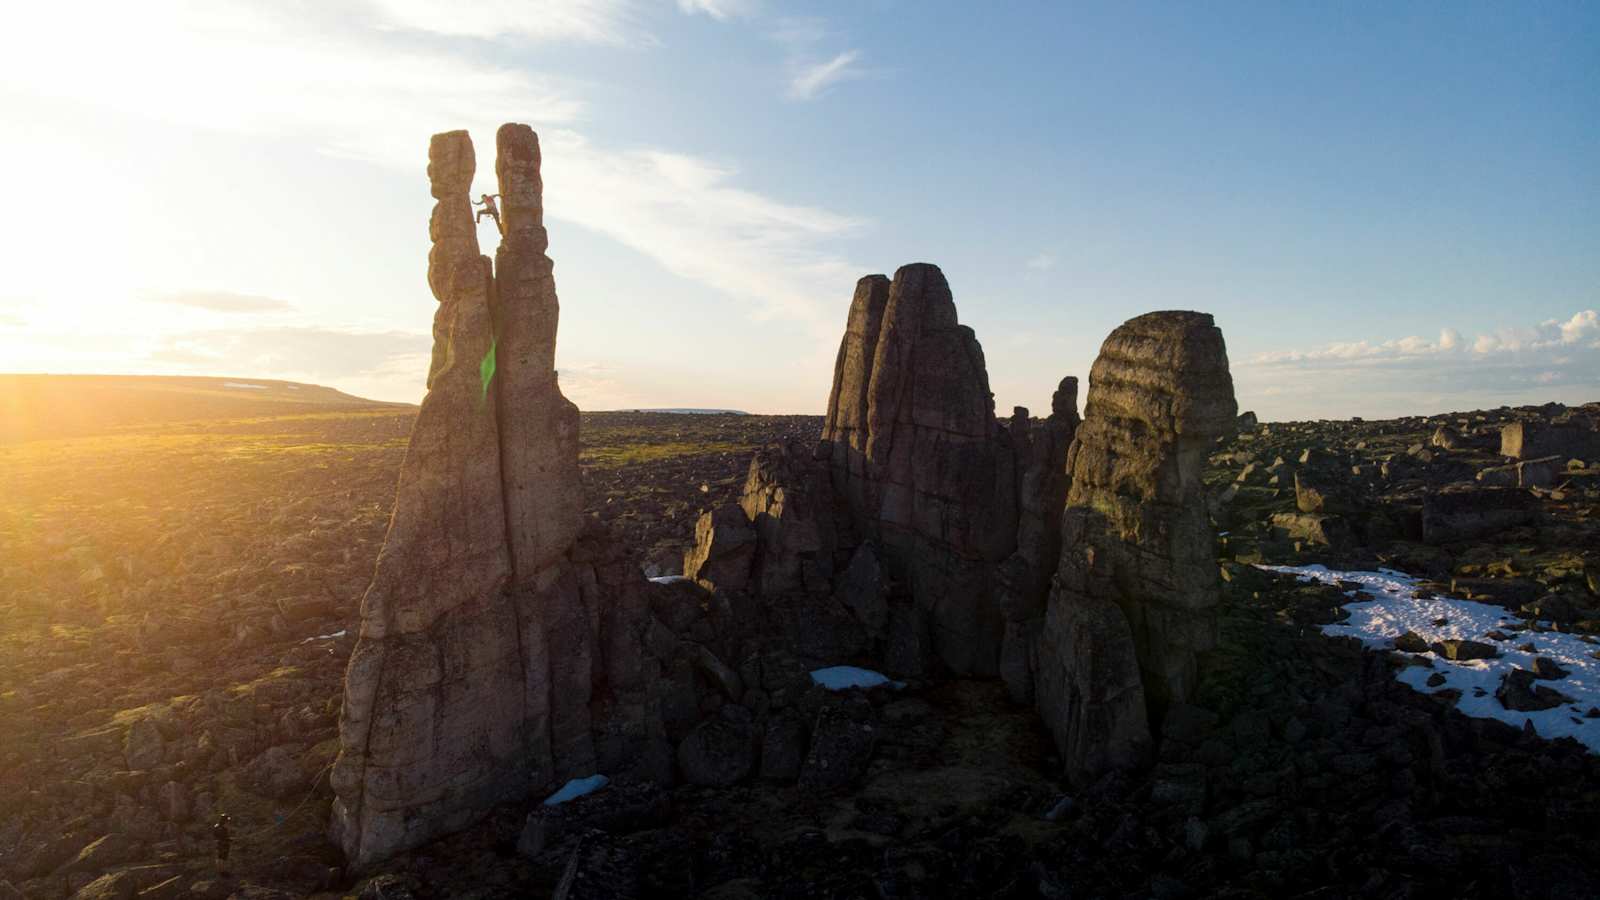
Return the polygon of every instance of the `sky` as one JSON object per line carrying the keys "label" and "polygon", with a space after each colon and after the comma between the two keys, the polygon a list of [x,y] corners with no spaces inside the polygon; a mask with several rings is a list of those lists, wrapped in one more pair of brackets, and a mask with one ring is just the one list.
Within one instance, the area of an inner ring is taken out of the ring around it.
{"label": "sky", "polygon": [[1153,309],[1210,311],[1225,334],[1240,407],[1270,419],[1398,416],[1541,402],[1600,401],[1600,4],[957,3],[905,0],[786,4],[773,0],[351,0],[56,2],[18,6],[0,31],[0,170],[8,174],[0,226],[0,371],[195,374],[305,380],[380,399],[416,401],[423,395],[434,301],[426,285],[429,135],[467,127],[479,149],[477,192],[493,192],[493,131],[503,121],[531,123],[543,143],[546,212],[562,310],[557,363],[564,391],[583,408],[693,407],[821,414],[856,279],[913,262],[938,263],[984,349],[998,411],[1022,404],[1042,415],[1062,375],[1085,377],[1101,342],[1120,322]]}

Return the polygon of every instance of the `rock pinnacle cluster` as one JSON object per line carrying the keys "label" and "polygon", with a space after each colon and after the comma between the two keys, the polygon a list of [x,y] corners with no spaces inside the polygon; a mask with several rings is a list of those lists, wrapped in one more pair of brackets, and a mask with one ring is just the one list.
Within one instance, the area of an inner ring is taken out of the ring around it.
{"label": "rock pinnacle cluster", "polygon": [[1074,781],[1146,760],[1164,711],[1193,692],[1197,655],[1214,644],[1218,579],[1200,470],[1212,445],[1235,426],[1236,409],[1221,331],[1201,312],[1155,312],[1128,321],[1107,339],[1091,373],[1084,417],[1078,418],[1076,377],[1061,378],[1048,415],[1036,421],[1024,407],[997,419],[982,348],[971,328],[960,324],[950,286],[940,268],[923,262],[859,280],[851,301],[820,436],[765,448],[753,456],[740,501],[702,514],[682,578],[647,581],[596,518],[585,518],[578,462],[578,410],[561,394],[554,365],[559,308],[544,226],[538,138],[527,125],[506,124],[495,136],[502,237],[492,261],[479,250],[469,198],[476,160],[466,132],[436,134],[430,146],[429,284],[438,302],[428,386],[400,475],[390,527],[362,608],[360,636],[346,674],[332,832],[356,869],[482,819],[492,807],[593,774],[624,783],[731,785],[752,777],[793,781],[807,789],[840,788],[863,773],[873,751],[872,708],[858,699],[819,703],[807,672],[866,663],[903,677],[1001,677],[1014,701],[1036,705]]}

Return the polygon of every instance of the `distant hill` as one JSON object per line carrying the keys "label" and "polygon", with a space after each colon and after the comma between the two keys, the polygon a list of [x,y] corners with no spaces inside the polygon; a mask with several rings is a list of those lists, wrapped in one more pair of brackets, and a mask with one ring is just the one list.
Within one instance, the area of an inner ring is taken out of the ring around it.
{"label": "distant hill", "polygon": [[626,409],[611,410],[616,412],[656,413],[714,415],[750,415],[750,413],[739,410],[712,408],[632,408]]}
{"label": "distant hill", "polygon": [[127,427],[195,420],[284,415],[406,405],[368,400],[322,386],[274,380],[213,377],[89,375],[0,375],[0,444],[39,439],[91,435]]}

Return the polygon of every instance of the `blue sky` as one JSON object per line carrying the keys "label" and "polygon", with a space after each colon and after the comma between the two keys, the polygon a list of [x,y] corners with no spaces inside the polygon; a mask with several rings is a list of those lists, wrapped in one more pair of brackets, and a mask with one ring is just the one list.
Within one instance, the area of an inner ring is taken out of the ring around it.
{"label": "blue sky", "polygon": [[493,126],[509,119],[534,124],[545,144],[548,223],[563,309],[558,361],[565,390],[583,407],[710,406],[820,413],[855,278],[917,260],[939,263],[985,349],[997,405],[1043,408],[1062,374],[1086,375],[1101,339],[1122,320],[1156,308],[1212,311],[1227,338],[1241,405],[1271,418],[1399,415],[1600,395],[1600,7],[1584,4],[1111,4],[781,3],[771,0],[259,3],[154,1],[146,5],[49,3],[24,11],[0,39],[0,110],[11,132],[0,153],[14,205],[0,225],[12,272],[0,289],[0,370],[206,373],[315,381],[390,400],[420,398],[433,302],[425,283],[428,134],[466,126],[478,141],[481,190],[491,190]]}

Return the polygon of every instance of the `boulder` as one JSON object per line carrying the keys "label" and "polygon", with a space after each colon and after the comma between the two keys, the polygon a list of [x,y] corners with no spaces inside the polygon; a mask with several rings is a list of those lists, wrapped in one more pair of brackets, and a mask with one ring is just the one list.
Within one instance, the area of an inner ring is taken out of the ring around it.
{"label": "boulder", "polygon": [[889,612],[888,596],[889,590],[888,577],[881,564],[876,546],[873,542],[867,541],[858,546],[840,577],[835,595],[873,637],[883,637],[887,631]]}
{"label": "boulder", "polygon": [[163,817],[172,822],[181,823],[188,821],[190,814],[190,804],[188,791],[183,784],[170,780],[158,788],[156,798]]}
{"label": "boulder", "polygon": [[865,697],[857,693],[826,700],[818,711],[812,733],[811,745],[799,774],[799,785],[802,790],[835,789],[849,786],[865,774],[875,746],[877,734],[873,707]]}
{"label": "boulder", "polygon": [[143,850],[141,843],[130,835],[114,831],[93,841],[81,849],[73,860],[65,865],[61,871],[65,873],[83,873],[92,875],[104,872],[112,867],[138,859]]}
{"label": "boulder", "polygon": [[131,873],[125,871],[102,875],[76,891],[72,896],[72,900],[132,900],[137,889],[137,878]]}
{"label": "boulder", "polygon": [[124,738],[123,748],[124,762],[129,770],[136,771],[154,768],[162,763],[165,753],[165,743],[161,733],[155,722],[148,718],[139,718],[131,724]]}
{"label": "boulder", "polygon": [[1445,659],[1461,661],[1496,658],[1500,653],[1492,644],[1468,639],[1448,639],[1431,644],[1429,648]]}
{"label": "boulder", "polygon": [[1564,457],[1559,456],[1549,456],[1536,459],[1524,460],[1516,464],[1517,486],[1524,488],[1548,488],[1554,486],[1558,478],[1564,473],[1565,467]]}
{"label": "boulder", "polygon": [[701,513],[695,527],[695,544],[684,554],[683,574],[710,589],[743,590],[749,582],[756,549],[756,533],[743,510],[738,505],[729,504]]}
{"label": "boulder", "polygon": [[1319,513],[1274,513],[1270,520],[1272,527],[1286,539],[1316,545],[1335,547],[1342,546],[1349,542],[1350,534],[1347,524],[1341,516]]}
{"label": "boulder", "polygon": [[295,751],[283,745],[267,749],[246,766],[245,781],[255,793],[277,800],[297,799],[309,786],[309,780],[299,762]]}
{"label": "boulder", "polygon": [[786,710],[768,719],[762,741],[760,775],[764,779],[791,781],[798,778],[807,755],[806,730],[804,721],[793,710]]}
{"label": "boulder", "polygon": [[1570,698],[1551,688],[1534,683],[1535,673],[1522,669],[1514,669],[1505,675],[1495,693],[1496,697],[1507,710],[1528,712],[1539,711],[1553,708],[1565,703],[1572,702]]}
{"label": "boulder", "polygon": [[1220,582],[1214,559],[1215,537],[1207,517],[1201,474],[1214,441],[1231,432],[1237,411],[1222,334],[1208,314],[1159,311],[1132,319],[1109,335],[1092,370],[1086,411],[1067,458],[1070,486],[1062,522],[1061,555],[1038,648],[1036,702],[1073,782],[1083,782],[1111,769],[1140,764],[1149,756],[1151,718],[1159,721],[1168,705],[1188,699],[1197,678],[1196,655],[1215,645]]}
{"label": "boulder", "polygon": [[1500,455],[1516,459],[1532,459],[1550,456],[1590,458],[1600,449],[1600,433],[1584,421],[1549,422],[1539,421],[1514,421],[1501,428]]}
{"label": "boulder", "polygon": [[747,712],[743,717],[730,712],[740,707],[724,706],[728,713],[703,721],[690,732],[678,746],[677,762],[684,779],[691,784],[714,787],[730,787],[747,777],[754,767],[755,733]]}
{"label": "boulder", "polygon": [[834,553],[836,546],[834,499],[826,468],[815,458],[815,450],[801,441],[789,441],[759,449],[752,457],[739,504],[755,529],[759,542],[752,590],[767,597],[794,592],[825,594],[832,589]]}
{"label": "boulder", "polygon": [[1538,500],[1529,492],[1518,489],[1459,485],[1430,493],[1423,499],[1422,530],[1424,542],[1431,544],[1443,544],[1495,535],[1507,529],[1537,523],[1539,513]]}

